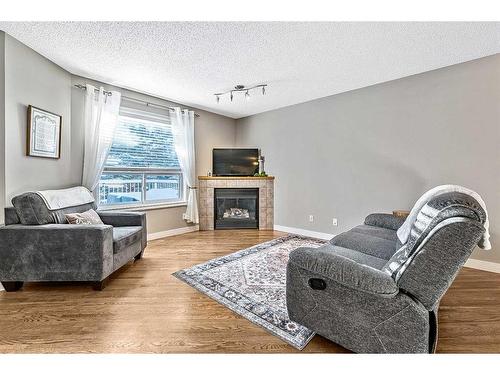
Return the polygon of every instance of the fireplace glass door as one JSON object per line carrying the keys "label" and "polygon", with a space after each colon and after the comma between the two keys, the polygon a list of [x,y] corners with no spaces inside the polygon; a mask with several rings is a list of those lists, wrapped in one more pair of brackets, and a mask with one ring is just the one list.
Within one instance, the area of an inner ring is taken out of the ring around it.
{"label": "fireplace glass door", "polygon": [[214,208],[215,212],[214,219],[214,225],[215,229],[246,228],[258,228],[258,211],[259,189],[235,188],[216,188],[214,194]]}

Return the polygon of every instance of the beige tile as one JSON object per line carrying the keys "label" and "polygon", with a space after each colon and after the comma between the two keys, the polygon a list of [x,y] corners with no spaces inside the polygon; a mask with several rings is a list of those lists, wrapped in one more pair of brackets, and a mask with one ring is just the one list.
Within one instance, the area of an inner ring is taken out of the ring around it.
{"label": "beige tile", "polygon": [[199,199],[201,200],[207,197],[207,189],[199,189]]}
{"label": "beige tile", "polygon": [[206,197],[210,199],[213,199],[214,197],[214,189],[212,188],[208,188],[207,191],[207,195]]}
{"label": "beige tile", "polygon": [[267,203],[267,207],[273,207],[274,199],[274,193],[273,189],[266,189],[266,194],[267,200],[266,205]]}
{"label": "beige tile", "polygon": [[267,218],[264,216],[260,216],[259,219],[259,229],[265,229],[267,226]]}
{"label": "beige tile", "polygon": [[265,189],[259,189],[259,207],[264,208],[267,206],[267,199]]}
{"label": "beige tile", "polygon": [[273,213],[268,211],[266,218],[267,224],[271,226],[272,226],[274,222]]}

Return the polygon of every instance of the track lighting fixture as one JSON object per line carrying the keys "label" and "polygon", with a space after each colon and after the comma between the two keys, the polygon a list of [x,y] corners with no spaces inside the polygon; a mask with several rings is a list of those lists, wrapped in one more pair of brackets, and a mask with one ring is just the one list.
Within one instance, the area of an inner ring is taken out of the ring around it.
{"label": "track lighting fixture", "polygon": [[259,84],[261,85],[257,85],[250,87],[246,87],[243,85],[237,85],[232,89],[225,92],[217,93],[215,94],[217,103],[221,102],[220,101],[220,98],[224,95],[229,94],[230,98],[230,101],[233,102],[234,97],[234,93],[240,92],[244,92],[244,96],[246,100],[250,100],[250,91],[257,88],[261,88],[262,90],[262,95],[266,95],[266,90],[267,84]]}

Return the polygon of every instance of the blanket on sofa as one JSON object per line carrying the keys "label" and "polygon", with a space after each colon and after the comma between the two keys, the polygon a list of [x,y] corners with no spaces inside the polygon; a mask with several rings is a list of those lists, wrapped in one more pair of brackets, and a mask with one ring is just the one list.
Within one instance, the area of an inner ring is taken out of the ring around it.
{"label": "blanket on sofa", "polygon": [[418,214],[421,210],[434,196],[445,193],[452,192],[457,192],[469,195],[475,199],[482,207],[486,214],[486,219],[484,223],[485,231],[478,245],[481,249],[490,250],[491,248],[491,244],[489,240],[490,236],[489,229],[489,221],[485,203],[479,194],[472,190],[458,185],[440,185],[424,193],[417,201],[411,210],[409,215],[401,227],[397,231],[397,236],[403,245],[407,243],[410,233],[410,231],[417,218]]}

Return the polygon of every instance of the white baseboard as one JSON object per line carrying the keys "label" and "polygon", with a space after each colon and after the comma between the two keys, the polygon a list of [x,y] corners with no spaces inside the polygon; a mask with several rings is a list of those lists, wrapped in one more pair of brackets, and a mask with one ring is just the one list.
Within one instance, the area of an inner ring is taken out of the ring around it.
{"label": "white baseboard", "polygon": [[468,259],[464,266],[470,268],[472,268],[496,273],[500,273],[500,264],[492,262],[473,259]]}
{"label": "white baseboard", "polygon": [[335,236],[332,234],[326,233],[307,230],[299,228],[289,227],[284,226],[280,225],[274,225],[274,230],[279,231],[295,234],[301,235],[309,237],[317,238],[321,239],[328,240],[332,239]]}
{"label": "white baseboard", "polygon": [[166,237],[178,235],[192,232],[199,231],[199,226],[197,225],[193,225],[195,226],[189,226],[181,228],[172,229],[170,230],[152,233],[149,233],[147,237],[148,241],[154,240]]}

